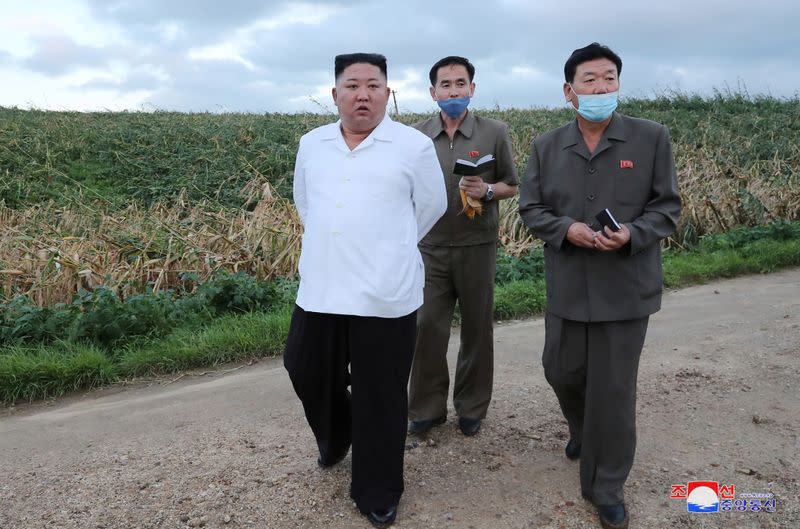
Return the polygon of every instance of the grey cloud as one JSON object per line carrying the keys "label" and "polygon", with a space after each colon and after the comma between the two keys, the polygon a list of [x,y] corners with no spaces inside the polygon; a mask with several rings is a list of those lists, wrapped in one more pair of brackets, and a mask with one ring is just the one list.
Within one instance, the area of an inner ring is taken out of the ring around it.
{"label": "grey cloud", "polygon": [[[280,14],[293,3],[289,0],[168,0],[89,0],[90,9],[98,18],[113,21],[125,27],[131,37],[136,38],[162,40],[159,25],[170,23],[177,24],[185,34],[179,41],[190,47],[208,45],[230,36],[237,30],[245,27],[254,22]],[[354,0],[350,2],[312,2],[308,4],[313,11],[315,5],[336,5],[359,4]]]}
{"label": "grey cloud", "polygon": [[262,90],[258,89],[256,84],[261,80],[258,75],[245,69],[240,65],[232,62],[212,60],[185,62],[172,72],[171,80],[160,87],[148,100],[147,104],[157,109],[188,111],[238,111],[261,112],[270,108],[269,102],[263,99]]}
{"label": "grey cloud", "polygon": [[[167,1],[155,0],[88,0],[90,10],[98,20],[114,22],[125,30],[125,37],[132,41],[175,51],[213,44],[224,38],[231,36],[234,31],[261,17],[270,15],[281,7],[281,3],[246,0],[171,0]],[[168,25],[175,25],[179,30],[172,40],[164,33],[164,28]]]}
{"label": "grey cloud", "polygon": [[674,93],[711,95],[715,92],[756,95],[767,94],[779,97],[796,97],[800,83],[800,74],[794,66],[794,60],[779,59],[748,65],[746,72],[742,72],[740,61],[733,59],[722,59],[696,58],[666,61],[662,63],[640,58],[629,61],[629,73],[621,77],[623,95],[634,97],[656,97]]}
{"label": "grey cloud", "polygon": [[[437,48],[454,48],[465,54],[464,47],[477,50],[492,48],[493,44],[473,38],[463,31],[462,22],[450,24],[431,13],[429,5],[417,8],[411,3],[404,5],[402,17],[396,18],[387,15],[397,10],[396,4],[388,2],[371,2],[366,5],[340,12],[319,26],[311,25],[300,25],[272,30],[266,30],[257,35],[258,44],[247,56],[259,65],[290,70],[301,70],[310,67],[329,70],[332,78],[333,58],[335,54],[359,51],[371,51],[385,54],[389,60],[390,74],[398,68],[426,66],[438,53]],[[479,6],[479,2],[466,2],[459,8],[468,13],[471,3]]]}
{"label": "grey cloud", "polygon": [[[24,62],[29,69],[54,75],[78,66],[103,66],[112,59],[130,69],[121,79],[91,81],[84,86],[124,91],[154,90],[150,104],[163,109],[272,111],[317,108],[306,99],[321,87],[333,85],[333,56],[340,52],[369,51],[384,53],[389,61],[389,84],[402,80],[409,69],[421,74],[419,85],[403,89],[426,92],[429,65],[445,55],[464,55],[476,64],[478,91],[474,104],[484,107],[560,106],[563,99],[561,92],[563,63],[572,50],[595,40],[609,45],[623,57],[623,94],[645,96],[671,89],[706,92],[742,81],[753,91],[794,94],[800,84],[793,68],[794,53],[800,46],[794,24],[800,17],[800,4],[789,0],[777,0],[766,10],[745,1],[683,0],[657,4],[626,0],[614,3],[614,8],[588,12],[565,9],[563,2],[508,0],[501,2],[462,0],[454,17],[423,0],[410,0],[401,4],[387,0],[336,2],[341,9],[320,25],[300,24],[250,32],[252,45],[241,54],[256,67],[253,71],[233,61],[189,60],[188,51],[195,48],[223,43],[253,23],[284,11],[289,2],[185,0],[88,0],[95,18],[117,24],[130,46],[123,48],[96,48],[81,46],[68,39],[35,41],[36,52]],[[398,104],[410,110],[429,110],[433,104],[398,93]],[[541,74],[533,76],[511,73],[514,66],[532,68]],[[182,30],[170,38],[162,32],[166,24],[176,24]],[[165,72],[170,79],[161,82],[152,71]],[[317,2],[308,10],[333,3]],[[328,97],[323,104],[333,108]]]}
{"label": "grey cloud", "polygon": [[252,0],[171,0],[167,1],[157,0],[89,0],[89,7],[102,18],[108,18],[125,25],[150,25],[165,21],[178,21],[194,28],[211,28],[215,31],[221,31],[244,24],[252,20],[274,12],[281,7],[282,2],[275,2]]}
{"label": "grey cloud", "polygon": [[[773,41],[766,31],[756,31],[763,23],[784,35],[780,50],[797,49],[789,12],[800,14],[800,9],[792,2],[784,2],[784,10],[764,10],[755,21],[748,4],[730,2],[699,5],[685,0],[678,8],[645,6],[638,2],[626,2],[613,9],[582,17],[579,12],[565,13],[561,4],[528,4],[516,7],[506,3],[494,3],[489,10],[485,1],[465,0],[459,4],[460,17],[450,18],[437,15],[428,2],[406,1],[399,12],[396,3],[381,0],[342,10],[321,25],[297,25],[257,33],[253,48],[244,55],[258,67],[262,77],[278,84],[309,78],[312,72],[324,72],[332,85],[333,55],[353,51],[376,51],[388,55],[390,83],[404,71],[410,67],[423,74],[419,90],[427,89],[426,75],[430,64],[442,56],[456,54],[467,56],[478,66],[476,81],[479,87],[476,103],[485,106],[505,106],[560,105],[563,63],[572,50],[595,40],[606,43],[621,54],[626,65],[623,81],[627,90],[642,92],[656,79],[665,86],[696,89],[691,78],[672,78],[658,69],[658,65],[671,64],[689,71],[702,71],[706,57],[719,64],[719,56],[732,52],[737,58],[730,62],[730,72],[751,71],[756,65],[752,58],[775,52]],[[535,68],[543,74],[542,78],[531,79],[511,74],[511,67],[519,65]],[[666,41],[654,38],[654,32],[670,39]],[[474,33],[469,31],[470,24],[477,25]]]}
{"label": "grey cloud", "polygon": [[163,82],[158,76],[151,72],[145,71],[139,69],[131,72],[117,79],[93,79],[80,86],[86,89],[110,89],[125,92],[129,91],[148,90],[156,90]]}
{"label": "grey cloud", "polygon": [[101,66],[107,63],[110,58],[111,50],[95,47],[80,45],[67,36],[49,36],[34,39],[35,52],[22,61],[22,65],[34,71],[49,75],[60,75],[81,66]]}
{"label": "grey cloud", "polygon": [[[475,103],[482,106],[531,106],[535,92],[554,93],[545,100],[553,104],[558,101],[559,71],[563,63],[562,53],[525,53],[528,49],[537,50],[540,46],[531,44],[528,21],[516,19],[510,11],[500,8],[480,18],[480,34],[503,35],[502,39],[473,38],[463,31],[464,19],[450,22],[430,14],[429,8],[410,6],[402,24],[403,28],[413,28],[413,36],[407,30],[397,30],[398,21],[385,15],[390,6],[387,1],[359,8],[357,14],[347,10],[338,14],[321,26],[298,26],[265,32],[259,36],[258,46],[246,56],[258,66],[273,71],[305,72],[312,68],[326,74],[324,82],[333,85],[333,56],[338,53],[357,51],[374,51],[384,53],[389,60],[389,85],[401,78],[403,70],[412,69],[420,73],[421,79],[414,89],[426,92],[429,85],[427,74],[431,64],[443,56],[457,54],[469,57],[478,67],[476,79],[479,88]],[[552,75],[553,86],[546,86],[547,77],[532,84],[530,80],[516,80],[510,73],[511,67],[519,65],[534,67]],[[427,101],[408,103],[403,94],[398,92],[399,107],[414,110],[428,110],[432,104]],[[461,7],[464,12],[482,12],[484,3],[467,1]]]}

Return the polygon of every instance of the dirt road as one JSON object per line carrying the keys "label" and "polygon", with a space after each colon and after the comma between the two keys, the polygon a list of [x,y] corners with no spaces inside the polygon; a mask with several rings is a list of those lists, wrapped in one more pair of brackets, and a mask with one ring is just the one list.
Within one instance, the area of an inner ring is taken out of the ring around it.
{"label": "dirt road", "polygon": [[[332,470],[317,469],[314,442],[279,358],[248,366],[97,391],[47,403],[0,410],[0,528],[170,528],[193,527],[254,528],[369,528],[348,497],[350,456]],[[626,488],[632,528],[800,527],[800,268],[767,276],[753,276],[694,287],[666,295],[663,310],[652,318],[639,378],[637,457]],[[567,429],[540,365],[544,322],[535,319],[500,324],[496,330],[497,351],[494,399],[482,433],[471,439],[458,434],[453,416],[426,439],[409,438],[406,459],[406,492],[401,502],[396,528],[599,528],[593,508],[579,497],[578,465],[562,456]],[[735,485],[735,494],[771,492],[777,499],[776,512],[687,513],[686,500],[670,499],[671,485],[703,480]]]}

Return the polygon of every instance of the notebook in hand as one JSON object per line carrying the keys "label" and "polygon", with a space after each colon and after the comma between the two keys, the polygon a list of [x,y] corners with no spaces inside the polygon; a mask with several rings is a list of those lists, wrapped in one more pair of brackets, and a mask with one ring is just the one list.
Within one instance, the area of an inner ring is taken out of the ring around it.
{"label": "notebook in hand", "polygon": [[602,227],[609,227],[612,231],[616,232],[621,230],[621,227],[609,209],[605,207],[605,209],[598,213],[595,218],[596,218]]}
{"label": "notebook in hand", "polygon": [[487,154],[474,162],[462,159],[457,159],[452,173],[463,176],[471,176],[478,175],[487,171],[496,164],[496,160],[492,154]]}

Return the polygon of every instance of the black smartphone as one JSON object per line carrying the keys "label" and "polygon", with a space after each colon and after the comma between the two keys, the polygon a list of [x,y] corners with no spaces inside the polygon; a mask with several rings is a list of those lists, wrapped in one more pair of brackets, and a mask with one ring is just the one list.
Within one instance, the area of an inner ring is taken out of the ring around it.
{"label": "black smartphone", "polygon": [[602,227],[609,227],[612,231],[616,232],[621,230],[621,227],[609,209],[605,207],[605,209],[598,213],[595,217]]}

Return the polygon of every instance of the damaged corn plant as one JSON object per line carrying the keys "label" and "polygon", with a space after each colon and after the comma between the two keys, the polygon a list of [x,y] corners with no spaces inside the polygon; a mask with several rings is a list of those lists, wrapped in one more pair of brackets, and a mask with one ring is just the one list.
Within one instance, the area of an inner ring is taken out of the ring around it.
{"label": "damaged corn plant", "polygon": [[300,248],[301,226],[295,210],[288,199],[276,197],[268,182],[258,182],[244,188],[247,192],[260,194],[253,211],[226,209],[210,203],[189,204],[181,194],[171,206],[157,204],[147,207],[134,203],[122,209],[109,210],[100,203],[63,206],[51,200],[36,207],[16,210],[0,204],[0,278],[3,299],[24,295],[39,306],[70,302],[80,290],[90,291],[102,285],[113,289],[122,298],[135,294],[185,288],[183,277],[192,277],[201,283],[221,271],[246,273],[265,280],[294,275]]}
{"label": "damaged corn plant", "polygon": [[[294,156],[300,136],[315,126],[332,120],[335,116],[311,114],[224,114],[44,112],[0,109],[0,299],[24,295],[39,306],[71,301],[79,291],[104,286],[122,296],[180,288],[186,273],[203,281],[220,271],[245,272],[263,280],[295,276],[302,229],[290,199]],[[622,102],[620,111],[665,123],[670,128],[684,209],[677,234],[665,243],[678,249],[696,244],[702,236],[738,228],[800,218],[800,101],[752,96],[741,93],[719,93],[709,98],[673,93],[650,99],[629,99]],[[508,122],[518,173],[523,176],[531,140],[538,134],[572,119],[568,109],[480,110],[481,114]],[[519,219],[516,198],[501,202],[500,244],[506,255],[524,255],[539,243]],[[410,124],[428,116],[404,113],[396,118]]]}
{"label": "damaged corn plant", "polygon": [[[113,380],[278,353],[286,333],[296,282],[302,227],[291,200],[292,171],[299,138],[312,128],[335,120],[336,116],[319,114],[226,114],[45,112],[0,108],[0,401],[28,400],[108,383]],[[652,99],[622,99],[619,111],[669,126],[684,206],[677,234],[666,241],[665,268],[668,286],[748,272],[766,271],[800,262],[796,223],[781,224],[800,219],[800,100],[721,93],[705,98],[672,92]],[[523,224],[518,214],[516,197],[500,203],[499,252],[495,318],[508,319],[539,312],[544,305],[540,243]],[[516,166],[522,179],[532,138],[574,118],[568,109],[477,109],[479,113],[508,123]],[[713,242],[714,250],[753,260],[745,266],[716,263],[714,270],[702,259],[678,266],[684,249],[708,250]],[[411,125],[431,114],[402,114],[394,118]],[[775,262],[766,263],[762,256],[770,254]]]}

